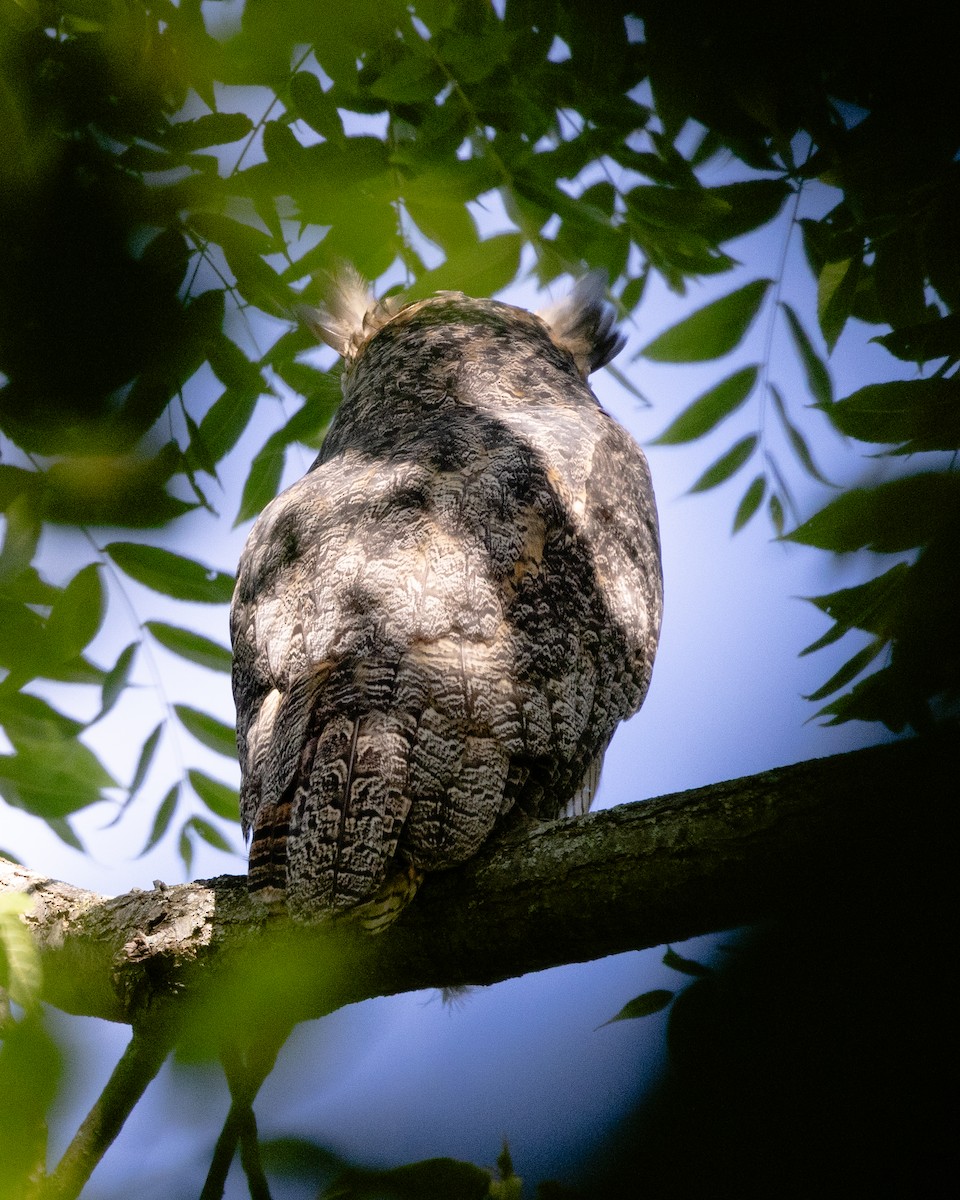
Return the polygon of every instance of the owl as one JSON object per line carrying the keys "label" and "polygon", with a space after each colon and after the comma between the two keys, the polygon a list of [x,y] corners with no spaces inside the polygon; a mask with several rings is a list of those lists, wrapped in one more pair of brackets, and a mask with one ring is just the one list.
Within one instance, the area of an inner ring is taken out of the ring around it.
{"label": "owl", "polygon": [[310,471],[263,510],[243,550],[231,613],[243,829],[250,839],[249,887],[258,897],[310,922],[349,914],[373,932],[388,925],[412,897],[424,874],[461,864],[511,823],[582,813],[590,807],[605,750],[618,723],[638,711],[648,687],[661,623],[662,583],[657,516],[648,465],[636,443],[601,407],[585,380],[622,348],[599,274],[587,275],[566,298],[536,314],[499,302],[446,291],[415,302],[376,301],[357,274],[345,270],[332,286],[327,308],[307,314],[311,327],[343,357],[342,402]]}

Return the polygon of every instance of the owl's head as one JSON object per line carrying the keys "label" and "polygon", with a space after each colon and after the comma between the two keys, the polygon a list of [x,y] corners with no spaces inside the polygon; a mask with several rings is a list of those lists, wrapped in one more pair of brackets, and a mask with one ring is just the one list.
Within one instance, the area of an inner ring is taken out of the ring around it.
{"label": "owl's head", "polygon": [[[401,313],[431,303],[436,299],[451,298],[459,293],[438,293],[437,297],[406,303],[402,295],[377,299],[354,267],[347,265],[331,277],[324,306],[318,309],[301,306],[298,316],[318,337],[342,356],[349,366],[356,360],[365,346],[381,328]],[[533,314],[533,318],[542,323],[555,345],[569,354],[583,378],[610,362],[624,346],[626,338],[614,327],[615,311],[606,298],[606,275],[599,270],[584,275],[566,296]],[[500,306],[516,313],[524,311],[508,305]],[[486,301],[492,305],[499,305],[498,301]]]}

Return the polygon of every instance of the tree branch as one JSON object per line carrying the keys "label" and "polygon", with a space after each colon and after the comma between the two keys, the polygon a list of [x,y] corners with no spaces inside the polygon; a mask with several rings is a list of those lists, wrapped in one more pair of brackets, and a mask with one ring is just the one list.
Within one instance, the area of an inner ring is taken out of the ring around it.
{"label": "tree branch", "polygon": [[309,928],[267,915],[247,897],[244,878],[232,876],[106,898],[0,861],[0,890],[24,891],[35,898],[34,910],[23,918],[35,934],[44,963],[44,999],[66,1011],[129,1022],[169,996],[201,994],[208,981],[239,976],[233,995],[246,997],[251,978],[271,987],[271,1000],[252,1020],[260,1020],[282,992],[284,1020],[309,1018],[367,997],[435,986],[486,984],[524,973],[757,922],[797,905],[855,868],[892,871],[915,837],[937,845],[956,807],[960,743],[947,735],[939,739],[908,741],[823,759],[516,832],[459,869],[428,877],[415,902],[389,931],[372,939],[343,924]]}

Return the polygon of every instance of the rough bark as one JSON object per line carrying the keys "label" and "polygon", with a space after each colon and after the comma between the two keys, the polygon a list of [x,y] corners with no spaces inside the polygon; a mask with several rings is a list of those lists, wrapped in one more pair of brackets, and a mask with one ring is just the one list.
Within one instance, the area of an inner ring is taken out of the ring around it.
{"label": "rough bark", "polygon": [[954,818],[960,763],[960,739],[903,742],[818,760],[525,830],[484,852],[463,868],[429,877],[414,903],[389,931],[373,939],[342,925],[307,928],[266,914],[247,897],[244,877],[229,876],[107,898],[0,861],[0,889],[27,892],[36,902],[25,918],[42,951],[45,1000],[67,1011],[131,1023],[170,996],[201,994],[207,985],[233,978],[232,997],[246,994],[249,979],[266,980],[269,1007],[283,1010],[284,1022],[315,1016],[366,997],[421,988],[490,983],[524,973],[761,921],[796,906],[851,869],[896,872],[897,856],[920,837],[936,843]]}

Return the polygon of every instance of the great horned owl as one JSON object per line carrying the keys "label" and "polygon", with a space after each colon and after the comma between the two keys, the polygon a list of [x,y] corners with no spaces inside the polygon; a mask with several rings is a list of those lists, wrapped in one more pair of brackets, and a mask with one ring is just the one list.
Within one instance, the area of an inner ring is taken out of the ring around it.
{"label": "great horned owl", "polygon": [[662,583],[656,510],[646,458],[625,430],[601,409],[585,379],[621,349],[599,275],[587,275],[567,298],[536,315],[506,304],[447,291],[413,303],[377,302],[354,272],[337,279],[327,309],[313,313],[313,327],[343,358],[343,402],[308,474],[265,507],[243,551],[231,614],[244,832],[251,834],[250,889],[305,921],[353,911],[372,929],[388,922],[412,895],[422,875],[469,859],[512,812],[545,819],[588,810],[604,753],[617,724],[638,710],[647,690],[660,627]]}

